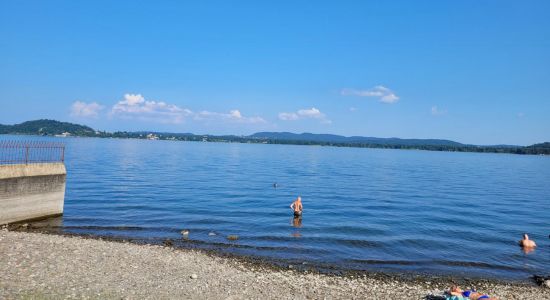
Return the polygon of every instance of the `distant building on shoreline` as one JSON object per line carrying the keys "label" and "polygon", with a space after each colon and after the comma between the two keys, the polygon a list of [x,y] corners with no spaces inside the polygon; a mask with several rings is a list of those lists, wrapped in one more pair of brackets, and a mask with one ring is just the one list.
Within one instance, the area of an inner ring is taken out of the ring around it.
{"label": "distant building on shoreline", "polygon": [[150,133],[151,134],[148,134],[146,138],[149,140],[159,140],[159,137],[154,134]]}

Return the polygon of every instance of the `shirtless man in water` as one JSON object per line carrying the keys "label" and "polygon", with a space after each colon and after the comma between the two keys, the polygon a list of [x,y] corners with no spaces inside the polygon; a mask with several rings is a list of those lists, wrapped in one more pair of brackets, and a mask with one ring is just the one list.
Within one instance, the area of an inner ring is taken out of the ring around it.
{"label": "shirtless man in water", "polygon": [[536,247],[537,246],[535,242],[534,241],[529,239],[529,237],[525,232],[523,235],[523,239],[519,241],[519,245],[524,248],[532,249]]}
{"label": "shirtless man in water", "polygon": [[293,209],[295,217],[296,216],[301,216],[302,214],[303,208],[300,195],[298,196],[296,200],[290,205],[290,208]]}

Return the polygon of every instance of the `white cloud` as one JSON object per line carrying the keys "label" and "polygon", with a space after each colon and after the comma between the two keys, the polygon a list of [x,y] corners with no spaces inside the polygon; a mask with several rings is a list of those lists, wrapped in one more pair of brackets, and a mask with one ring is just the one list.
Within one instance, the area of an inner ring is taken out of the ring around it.
{"label": "white cloud", "polygon": [[295,112],[281,112],[278,116],[280,120],[287,121],[292,121],[304,119],[317,119],[324,123],[328,124],[332,123],[332,121],[327,119],[325,114],[323,113],[318,109],[314,107],[313,107],[309,109],[301,109]]}
{"label": "white cloud", "polygon": [[246,117],[242,115],[240,111],[235,109],[230,111],[227,113],[223,113],[207,111],[202,111],[198,113],[194,114],[194,119],[199,121],[206,120],[221,120],[238,123],[245,123],[252,124],[263,123],[267,122],[262,118],[257,116],[251,117]]}
{"label": "white cloud", "polygon": [[[147,100],[140,94],[125,94],[122,99],[112,106],[109,115],[110,117],[173,124],[181,123],[187,120],[195,121],[199,122],[204,121],[216,121],[221,122],[254,124],[261,123],[267,123],[264,119],[258,116],[247,117],[242,115],[240,111],[236,109],[225,112],[214,112],[205,110],[198,112],[161,101],[153,101]],[[97,117],[99,112],[105,107],[94,102],[89,104],[77,101],[71,106],[71,116]]]}
{"label": "white cloud", "polygon": [[325,118],[325,115],[318,110],[319,109],[312,107],[314,108],[308,109],[304,109],[298,110],[297,114],[302,117],[311,118]]}
{"label": "white cloud", "polygon": [[161,122],[162,123],[180,123],[187,117],[193,115],[192,111],[188,109],[178,107],[178,106],[160,101],[148,101],[140,94],[125,94],[124,99],[116,103],[111,110],[111,115],[123,118],[133,118],[141,120]]}
{"label": "white cloud", "polygon": [[95,102],[88,103],[80,101],[76,101],[72,104],[71,109],[71,113],[69,114],[73,117],[88,117],[97,118],[99,114],[100,111],[104,109],[104,106],[101,105]]}
{"label": "white cloud", "polygon": [[280,120],[288,121],[297,120],[299,119],[299,117],[297,113],[290,113],[282,112],[281,114],[280,112],[278,116]]}
{"label": "white cloud", "polygon": [[432,106],[430,111],[432,115],[437,116],[443,115],[447,113],[447,110],[444,110],[440,109],[436,106]]}
{"label": "white cloud", "polygon": [[341,90],[340,94],[344,96],[373,97],[378,98],[379,101],[385,103],[393,103],[398,102],[399,98],[393,91],[386,87],[380,85],[366,90],[359,90],[355,89],[345,88]]}

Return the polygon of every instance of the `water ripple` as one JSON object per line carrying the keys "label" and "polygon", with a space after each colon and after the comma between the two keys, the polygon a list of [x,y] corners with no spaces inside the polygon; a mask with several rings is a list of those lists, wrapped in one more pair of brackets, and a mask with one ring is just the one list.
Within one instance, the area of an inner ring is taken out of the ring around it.
{"label": "water ripple", "polygon": [[[331,264],[343,268],[378,270],[399,270],[523,279],[535,272],[544,272],[550,269],[549,241],[550,220],[547,207],[550,202],[550,157],[489,154],[270,145],[260,145],[76,138],[62,140],[67,143],[66,162],[68,173],[64,216],[61,227],[70,232],[122,237],[160,242],[169,237],[178,245],[208,248],[246,255],[254,255],[276,259],[305,260]],[[527,232],[539,243],[539,249],[525,255],[515,244],[523,232]],[[302,195],[305,209],[302,220],[293,220],[288,205],[298,195]],[[190,229],[189,240],[182,240],[179,230]],[[225,238],[230,234],[239,234],[239,240],[231,242]]]}

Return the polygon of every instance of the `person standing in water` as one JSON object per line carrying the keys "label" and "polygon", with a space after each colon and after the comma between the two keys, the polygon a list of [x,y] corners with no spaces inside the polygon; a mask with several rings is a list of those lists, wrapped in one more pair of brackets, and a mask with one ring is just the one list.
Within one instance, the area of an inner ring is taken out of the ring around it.
{"label": "person standing in water", "polygon": [[534,241],[529,239],[529,237],[527,233],[524,233],[523,235],[523,239],[519,241],[519,244],[522,248],[533,249],[537,246],[535,242]]}
{"label": "person standing in water", "polygon": [[302,214],[303,208],[300,195],[298,196],[296,200],[290,205],[290,208],[294,211],[294,215],[297,216],[301,216]]}

